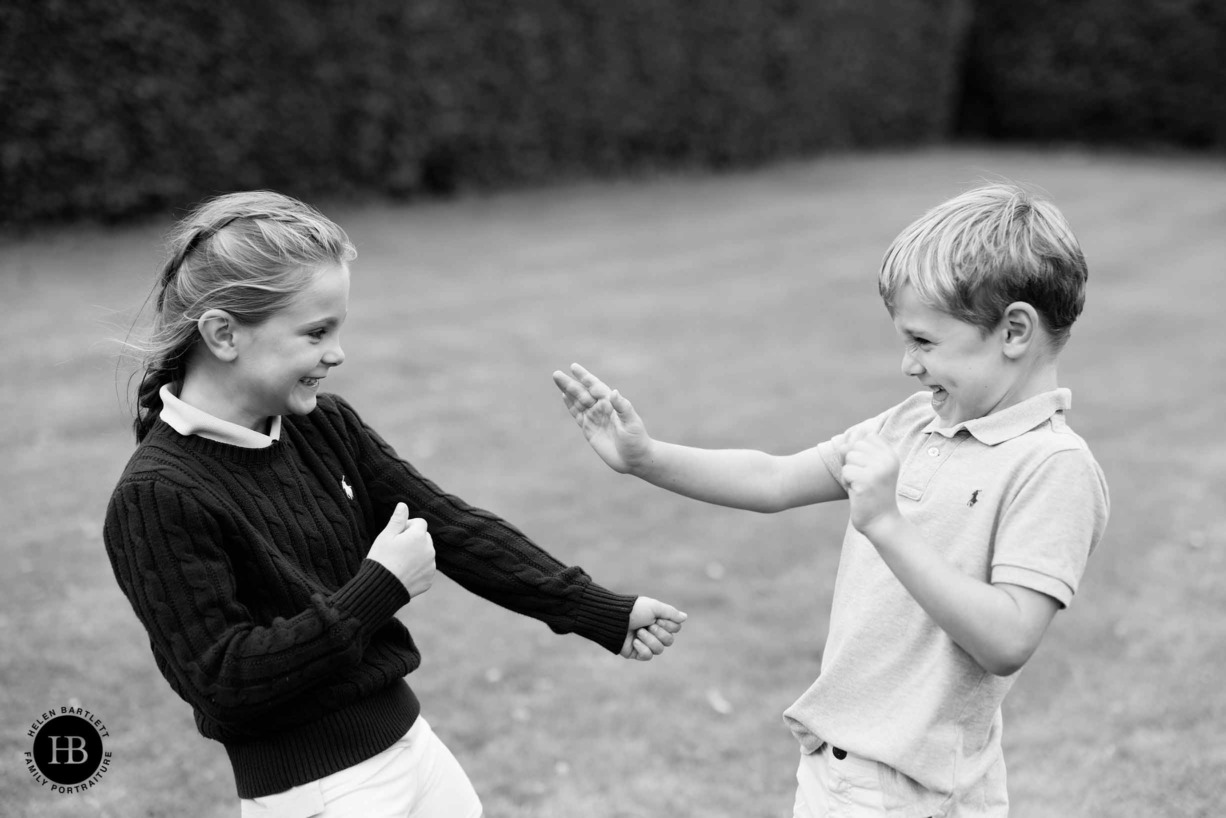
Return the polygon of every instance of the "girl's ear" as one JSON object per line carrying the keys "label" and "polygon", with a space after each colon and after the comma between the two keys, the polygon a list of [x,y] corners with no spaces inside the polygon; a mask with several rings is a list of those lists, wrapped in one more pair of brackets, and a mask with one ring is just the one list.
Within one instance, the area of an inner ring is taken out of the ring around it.
{"label": "girl's ear", "polygon": [[209,309],[197,320],[198,332],[207,350],[218,359],[225,362],[233,361],[238,355],[235,335],[236,323],[233,317],[227,312],[217,309]]}
{"label": "girl's ear", "polygon": [[1019,358],[1035,343],[1041,330],[1040,319],[1034,307],[1026,302],[1013,302],[1005,309],[1004,324],[1004,350],[1006,357]]}

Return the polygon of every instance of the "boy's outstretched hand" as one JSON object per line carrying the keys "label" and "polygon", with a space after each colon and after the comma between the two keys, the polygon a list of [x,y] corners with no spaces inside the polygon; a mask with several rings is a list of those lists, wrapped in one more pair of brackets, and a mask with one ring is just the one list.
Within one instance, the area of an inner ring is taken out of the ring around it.
{"label": "boy's outstretched hand", "polygon": [[576,363],[570,366],[571,375],[556,370],[551,377],[562,392],[566,407],[583,432],[588,442],[605,463],[619,473],[631,473],[650,460],[652,441],[642,421],[628,400]]}
{"label": "boy's outstretched hand", "polygon": [[678,633],[687,615],[672,606],[654,599],[640,596],[636,600],[630,615],[628,632],[620,655],[624,658],[646,661],[661,653],[674,642],[674,635]]}

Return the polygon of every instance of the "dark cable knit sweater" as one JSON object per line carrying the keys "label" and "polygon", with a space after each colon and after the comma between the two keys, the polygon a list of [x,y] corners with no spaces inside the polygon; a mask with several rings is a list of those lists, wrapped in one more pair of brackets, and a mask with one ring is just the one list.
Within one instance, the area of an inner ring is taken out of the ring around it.
{"label": "dark cable knit sweater", "polygon": [[193,706],[199,732],[224,744],[232,763],[240,798],[269,795],[349,767],[384,750],[410,728],[420,707],[404,678],[421,660],[408,629],[393,614],[410,600],[404,586],[387,568],[364,557],[399,501],[429,524],[439,570],[473,593],[542,622],[558,633],[576,632],[615,653],[623,647],[634,597],[614,594],[595,584],[579,567],[565,567],[505,521],[444,492],[406,463],[339,397],[323,394],[310,416],[284,418],[280,440],[265,449],[246,449],[178,433],[160,419],[135,451],[119,481],[108,508],[103,537],[116,578],[148,632],[157,666],[179,696]]}

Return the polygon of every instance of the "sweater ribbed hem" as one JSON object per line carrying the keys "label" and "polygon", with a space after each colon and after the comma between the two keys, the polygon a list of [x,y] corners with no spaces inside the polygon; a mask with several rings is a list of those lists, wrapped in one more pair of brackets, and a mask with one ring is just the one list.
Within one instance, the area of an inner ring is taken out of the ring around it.
{"label": "sweater ribbed hem", "polygon": [[407,732],[420,713],[420,704],[406,682],[402,679],[385,689],[315,722],[266,739],[247,743],[225,745],[234,771],[237,793],[240,798],[256,798],[278,793],[350,767],[384,751]]}
{"label": "sweater ribbed hem", "polygon": [[613,653],[619,653],[624,645],[628,631],[630,614],[637,597],[616,594],[592,582],[586,587],[576,619],[574,633],[591,640]]}

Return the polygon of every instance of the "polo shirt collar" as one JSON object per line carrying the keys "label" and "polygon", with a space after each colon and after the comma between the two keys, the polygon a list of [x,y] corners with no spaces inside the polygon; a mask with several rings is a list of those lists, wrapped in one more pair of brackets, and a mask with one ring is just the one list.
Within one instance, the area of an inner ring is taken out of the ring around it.
{"label": "polo shirt collar", "polygon": [[939,418],[935,418],[927,424],[923,432],[934,432],[950,438],[964,429],[985,445],[995,445],[1025,433],[1071,407],[1071,390],[1063,387],[1040,394],[1000,411],[947,428],[939,428]]}
{"label": "polo shirt collar", "polygon": [[167,384],[162,386],[159,393],[163,404],[159,417],[183,436],[195,435],[209,440],[242,448],[266,448],[279,439],[281,428],[281,416],[273,416],[268,434],[263,434],[237,424],[216,417],[182,401]]}

